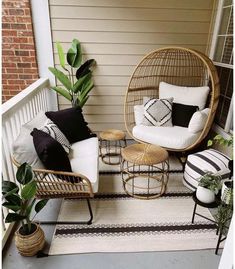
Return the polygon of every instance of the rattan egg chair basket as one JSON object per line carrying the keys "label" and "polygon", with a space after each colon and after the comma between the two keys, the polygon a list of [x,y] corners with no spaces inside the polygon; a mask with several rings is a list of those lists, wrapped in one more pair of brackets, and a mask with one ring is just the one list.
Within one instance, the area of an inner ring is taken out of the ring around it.
{"label": "rattan egg chair basket", "polygon": [[126,128],[129,135],[138,142],[142,142],[146,143],[146,141],[141,141],[133,136],[132,130],[135,125],[134,112],[134,106],[137,105],[143,104],[143,97],[159,98],[159,83],[163,81],[173,85],[193,87],[208,86],[210,87],[210,93],[209,93],[206,107],[210,108],[210,112],[206,123],[198,139],[191,145],[183,149],[167,149],[171,151],[180,151],[184,152],[192,149],[199,145],[206,136],[211,128],[218,104],[219,98],[219,81],[216,68],[211,60],[204,54],[198,51],[186,48],[178,47],[166,47],[154,51],[145,56],[137,66],[132,74],[125,97],[124,112],[124,119]]}

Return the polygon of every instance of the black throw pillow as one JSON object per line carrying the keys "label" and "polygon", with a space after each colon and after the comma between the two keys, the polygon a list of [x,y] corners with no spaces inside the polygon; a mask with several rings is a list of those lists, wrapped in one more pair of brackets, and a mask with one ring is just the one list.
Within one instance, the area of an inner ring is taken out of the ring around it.
{"label": "black throw pillow", "polygon": [[58,111],[54,112],[54,111],[47,112],[45,113],[47,117],[55,123],[64,134],[70,143],[74,143],[97,135],[93,134],[92,134],[85,121],[80,107],[75,107],[77,108],[71,108]]}
{"label": "black throw pillow", "polygon": [[186,105],[177,103],[173,103],[172,110],[172,124],[178,126],[184,127],[188,127],[191,118],[195,112],[199,109],[198,106]]}
{"label": "black throw pillow", "polygon": [[[60,143],[53,138],[48,134],[42,131],[35,128],[34,128],[31,134],[33,137],[33,142],[37,153],[39,158],[47,169],[52,170],[63,171],[68,172],[72,172],[72,171],[69,159],[67,154]],[[61,177],[59,178],[63,179],[65,178]],[[69,177],[68,180],[70,180]]]}

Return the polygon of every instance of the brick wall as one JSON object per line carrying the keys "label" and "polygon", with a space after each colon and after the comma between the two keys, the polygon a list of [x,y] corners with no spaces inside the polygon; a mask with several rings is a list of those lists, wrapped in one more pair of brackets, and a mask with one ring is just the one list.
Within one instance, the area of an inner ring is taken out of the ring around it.
{"label": "brick wall", "polygon": [[2,102],[4,102],[15,95],[38,79],[38,70],[37,66],[36,55],[33,32],[30,5],[29,0],[3,0],[2,3]]}

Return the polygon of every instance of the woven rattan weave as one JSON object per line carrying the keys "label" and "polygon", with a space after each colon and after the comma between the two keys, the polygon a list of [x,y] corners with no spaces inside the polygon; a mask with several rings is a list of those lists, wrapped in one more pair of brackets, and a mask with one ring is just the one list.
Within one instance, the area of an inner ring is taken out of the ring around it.
{"label": "woven rattan weave", "polygon": [[143,97],[159,98],[159,83],[163,81],[174,85],[191,87],[208,86],[210,87],[210,91],[206,106],[211,109],[206,123],[198,139],[192,144],[186,148],[182,149],[169,149],[172,151],[188,151],[199,145],[208,133],[213,122],[219,99],[219,81],[216,68],[210,59],[205,55],[199,51],[178,47],[168,47],[159,49],[150,53],[142,59],[135,69],[131,77],[126,94],[124,108],[124,116],[126,128],[130,136],[138,142],[146,142],[144,141],[140,141],[132,135],[132,130],[135,125],[134,114],[134,106],[139,105],[143,103]]}

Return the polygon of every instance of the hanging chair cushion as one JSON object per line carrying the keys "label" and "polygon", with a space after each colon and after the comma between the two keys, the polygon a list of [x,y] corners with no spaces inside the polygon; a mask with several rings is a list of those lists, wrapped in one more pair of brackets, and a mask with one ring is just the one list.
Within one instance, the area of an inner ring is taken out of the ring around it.
{"label": "hanging chair cushion", "polygon": [[190,87],[178,86],[170,84],[164,82],[160,82],[159,87],[159,98],[168,98],[173,97],[175,103],[179,103],[187,105],[191,105],[198,106],[200,110],[204,109],[207,101],[208,94],[210,90],[208,86],[198,87]]}
{"label": "hanging chair cushion", "polygon": [[192,117],[189,123],[188,127],[188,131],[192,133],[196,133],[202,131],[205,125],[208,118],[209,112],[210,114],[210,109],[208,108],[203,109],[205,110],[195,112]]}
{"label": "hanging chair cushion", "polygon": [[184,127],[188,127],[190,121],[194,113],[198,110],[198,106],[187,105],[176,103],[174,101],[172,108],[172,124],[178,126]]}
{"label": "hanging chair cushion", "polygon": [[148,126],[138,125],[133,128],[132,133],[133,131],[133,136],[138,139],[145,142],[156,145],[159,145],[163,147],[175,149],[182,149],[186,148],[194,143],[200,135],[200,132],[196,134],[190,133],[188,130],[188,128],[176,126],[170,127],[166,127]]}
{"label": "hanging chair cushion", "polygon": [[149,99],[144,105],[144,115],[142,124],[146,126],[172,126],[172,106],[173,98],[169,98],[167,99]]}

